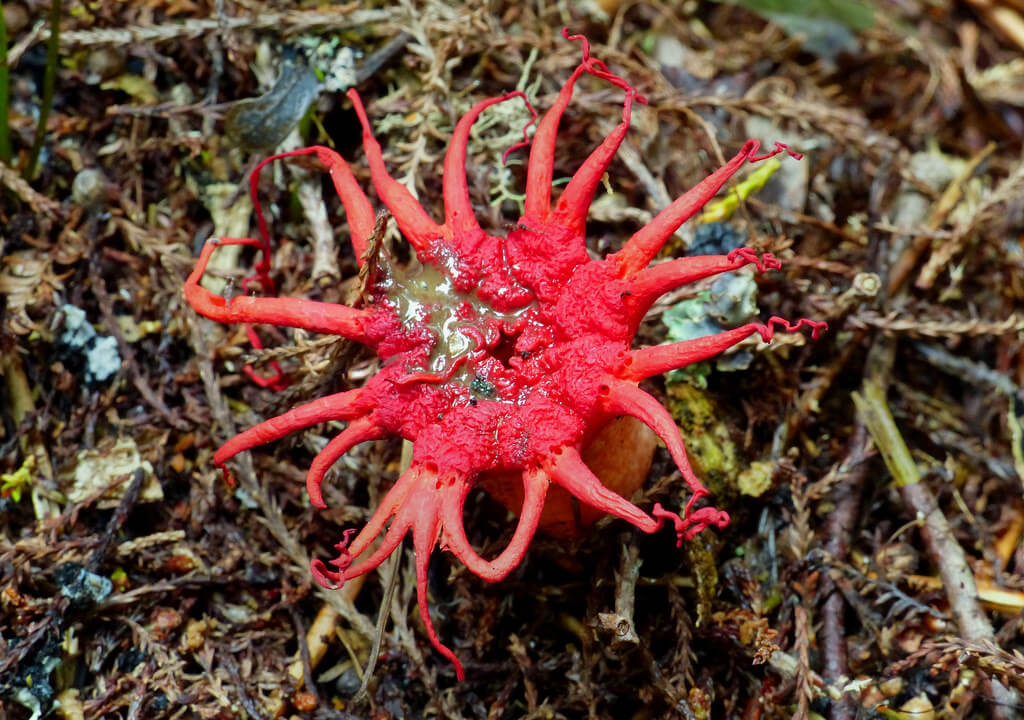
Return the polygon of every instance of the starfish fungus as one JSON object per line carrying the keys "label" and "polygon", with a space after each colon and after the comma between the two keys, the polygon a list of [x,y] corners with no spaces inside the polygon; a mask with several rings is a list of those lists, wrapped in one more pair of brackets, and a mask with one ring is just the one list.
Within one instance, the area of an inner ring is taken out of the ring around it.
{"label": "starfish fungus", "polygon": [[[470,128],[486,108],[516,98],[530,105],[521,91],[479,102],[457,123],[443,164],[444,223],[438,224],[388,171],[358,93],[348,92],[362,126],[362,138],[374,188],[418,258],[418,270],[405,272],[381,259],[369,279],[361,308],[272,295],[267,225],[256,204],[261,239],[223,238],[207,243],[185,285],[186,300],[202,315],[224,323],[263,323],[340,336],[372,347],[380,358],[380,371],[359,388],[317,399],[252,427],[226,442],[213,457],[219,467],[240,452],[325,421],[344,421],[348,424],[313,460],[306,480],[311,504],[325,508],[321,486],[327,470],[355,444],[396,435],[413,442],[413,458],[361,531],[346,530],[334,560],[312,562],[313,575],[324,585],[336,587],[379,566],[410,533],[414,547],[419,611],[432,645],[464,676],[462,665],[437,636],[428,611],[427,572],[431,552],[438,546],[454,554],[472,572],[491,583],[503,579],[521,562],[536,531],[548,489],[557,486],[592,508],[618,517],[651,534],[668,522],[680,542],[710,525],[725,527],[728,514],[696,503],[708,493],[691,469],[680,433],[668,411],[637,385],[647,378],[709,358],[757,332],[766,343],[778,327],[789,332],[807,325],[815,337],[825,324],[802,319],[794,323],[775,317],[695,340],[632,350],[633,334],[657,297],[686,283],[752,264],[760,271],[780,266],[774,257],[744,247],[722,256],[687,257],[649,265],[671,234],[706,203],[740,167],[789,150],[783,145],[758,156],[759,142],[749,139],[731,160],[672,203],[608,257],[592,260],[585,246],[586,217],[597,185],[628,131],[633,103],[646,100],[590,53],[584,37],[563,35],[582,44],[583,58],[538,124],[530,146],[524,214],[505,238],[487,234],[473,216],[465,168]],[[581,458],[580,450],[610,420],[625,415],[637,417],[662,439],[692,493],[681,515],[655,504],[649,513],[604,486]],[[583,73],[602,79],[624,91],[623,119],[581,165],[553,205],[550,198],[558,124]],[[483,557],[470,545],[462,520],[467,495],[488,472],[514,478],[517,472],[523,499],[517,525],[506,548],[491,560]],[[280,157],[314,154],[328,169],[345,211],[356,256],[364,265],[375,222],[374,209],[340,154],[319,145],[268,158],[252,172],[251,189],[255,200],[259,168]],[[262,251],[254,276],[265,296],[219,297],[199,284],[216,247],[247,243]]]}

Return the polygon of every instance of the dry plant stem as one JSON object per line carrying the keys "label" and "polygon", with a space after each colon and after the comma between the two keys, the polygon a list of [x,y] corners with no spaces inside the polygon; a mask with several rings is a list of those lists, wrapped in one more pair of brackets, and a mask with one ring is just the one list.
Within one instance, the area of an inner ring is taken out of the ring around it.
{"label": "dry plant stem", "polygon": [[1024,51],[1024,17],[1012,7],[1006,7],[999,3],[992,0],[968,0],[968,2],[978,10],[988,22],[992,26],[1009,40],[1016,44],[1020,49]]}
{"label": "dry plant stem", "polygon": [[[827,540],[825,549],[833,562],[843,562],[847,556],[852,533],[857,523],[860,506],[860,497],[865,475],[864,457],[866,448],[867,434],[863,425],[858,424],[849,444],[849,452],[838,472],[846,475],[846,480],[836,485],[834,495],[835,507],[828,517],[824,529]],[[821,612],[821,642],[824,680],[831,686],[841,688],[849,678],[847,644],[843,620],[845,601],[831,577],[826,575],[822,583],[821,592],[825,599]],[[858,712],[853,698],[845,693],[830,704],[829,720],[854,720]]]}
{"label": "dry plant stem", "polygon": [[[34,482],[32,486],[32,500],[37,519],[59,516],[59,509],[42,494],[40,484],[53,488],[54,473],[46,447],[38,430],[33,426],[20,434],[19,446],[24,456],[31,455],[35,457],[37,475],[43,482]],[[15,350],[0,353],[0,373],[3,377],[12,417],[19,430],[29,414],[36,411],[30,388],[19,353]]]}
{"label": "dry plant stem", "polygon": [[[369,683],[374,671],[380,651],[387,620],[392,611],[392,604],[398,584],[399,570],[402,553],[395,553],[382,574],[386,577],[385,589],[379,611],[368,662],[363,672],[361,685],[353,699],[355,703],[366,697]],[[400,474],[404,474],[410,467],[413,455],[413,445],[409,440],[405,439],[402,444],[402,452],[400,466]]]}
{"label": "dry plant stem", "polygon": [[[243,487],[257,500],[263,513],[267,528],[294,564],[302,568],[309,568],[309,557],[295,538],[288,532],[278,507],[268,496],[257,480],[251,456],[247,451],[238,455],[238,466]],[[205,338],[212,334],[213,323],[192,313],[191,340],[198,362],[199,371],[214,418],[224,435],[231,436],[235,431],[232,417],[226,402],[221,394],[211,359],[210,349]],[[363,584],[361,579],[357,582],[346,583],[345,587],[337,591],[328,590],[320,586],[314,588],[318,595],[341,615],[355,631],[367,638],[372,638],[373,626],[367,618],[354,607],[353,603]]]}
{"label": "dry plant stem", "polygon": [[386,626],[387,620],[391,613],[392,604],[398,584],[399,570],[402,554],[394,553],[383,573],[387,577],[385,589],[380,608],[367,664],[363,672],[360,686],[353,698],[353,702],[359,702],[367,697],[369,683],[373,675],[379,655]]}
{"label": "dry plant stem", "polygon": [[795,648],[797,652],[796,682],[797,702],[797,708],[793,716],[794,720],[806,720],[809,716],[809,706],[814,693],[810,679],[809,647],[810,641],[808,627],[808,619],[806,610],[802,605],[796,607],[794,611],[795,629]]}
{"label": "dry plant stem", "polygon": [[[201,37],[209,33],[272,30],[288,34],[301,34],[317,29],[324,31],[358,28],[368,32],[369,26],[395,21],[395,12],[391,10],[356,10],[358,2],[342,6],[335,6],[328,12],[299,10],[278,12],[264,12],[233,17],[213,17],[194,19],[160,25],[137,26],[122,28],[60,32],[59,42],[64,50],[104,46],[151,45],[155,43]],[[37,34],[37,40],[49,40],[50,34],[47,29]]]}
{"label": "dry plant stem", "polygon": [[34,138],[24,170],[23,176],[27,181],[31,182],[34,176],[38,160],[46,134],[46,128],[54,97],[59,49],[59,30],[63,0],[51,0],[49,19],[50,25],[50,35],[47,46],[47,56],[43,82],[43,91],[39,109],[39,114]]}
{"label": "dry plant stem", "polygon": [[1009,683],[1018,690],[1024,691],[1024,660],[1019,653],[1009,653],[994,643],[983,642],[973,643],[957,640],[940,639],[926,641],[914,654],[889,669],[894,672],[903,672],[924,661],[933,667],[953,666],[959,668],[967,667],[976,668],[987,674],[995,674],[1005,677]]}
{"label": "dry plant stem", "polygon": [[[338,623],[339,614],[335,608],[328,604],[323,604],[320,609],[313,623],[306,633],[305,646],[308,650],[310,670],[315,669],[323,658],[329,646],[328,639],[333,636]],[[288,673],[297,687],[308,677],[305,671],[305,658],[301,657],[289,666]]]}
{"label": "dry plant stem", "polygon": [[[1014,616],[1024,610],[1024,592],[1002,588],[996,585],[991,580],[976,579],[979,599],[986,608],[1005,615]],[[910,584],[933,591],[941,589],[942,583],[940,578],[929,576],[910,575],[905,578]]]}
{"label": "dry plant stem", "polygon": [[[858,414],[881,453],[907,508],[917,517],[923,519],[922,534],[930,559],[938,568],[953,617],[963,638],[971,642],[994,642],[993,627],[979,604],[977,586],[965,554],[929,488],[922,482],[919,471],[890,411],[881,385],[876,380],[866,379],[861,392],[852,394]],[[1018,700],[1017,693],[990,676],[984,684],[991,699],[991,718],[1008,718],[1015,716]]]}
{"label": "dry plant stem", "polygon": [[[215,103],[219,94],[220,80],[224,72],[224,56],[222,27],[224,19],[224,0],[215,0],[214,12],[219,28],[208,35],[205,39],[206,50],[210,58],[210,76],[208,81],[205,100],[207,104]],[[202,127],[203,136],[209,136],[214,132],[216,119],[213,115],[207,114],[203,116]]]}
{"label": "dry plant stem", "polygon": [[600,629],[612,634],[612,648],[618,650],[639,644],[639,639],[635,631],[634,614],[636,597],[635,592],[642,562],[639,557],[639,550],[627,537],[623,539],[620,563],[616,576],[615,611],[611,613],[599,613],[597,618]]}
{"label": "dry plant stem", "polygon": [[[264,713],[256,706],[256,702],[251,693],[251,687],[248,683],[240,682],[235,684],[237,691],[239,700],[247,716],[259,720],[263,720],[269,716]],[[241,671],[234,656],[229,653],[224,653],[220,658],[220,662],[232,677],[242,677]],[[207,673],[211,673],[212,667],[207,666],[205,669]]]}
{"label": "dry plant stem", "polygon": [[11,159],[11,150],[9,128],[9,115],[8,111],[9,97],[8,39],[6,24],[3,17],[3,4],[0,0],[0,163],[9,163]]}
{"label": "dry plant stem", "polygon": [[927,344],[919,341],[911,343],[914,348],[928,363],[952,376],[963,380],[976,386],[981,390],[994,390],[1011,397],[1021,392],[1021,388],[1016,385],[1010,377],[981,363],[972,361],[954,354],[937,344]]}
{"label": "dry plant stem", "polygon": [[110,518],[98,546],[91,555],[85,566],[92,572],[97,572],[110,551],[121,529],[131,513],[139,498],[146,472],[140,467],[135,470],[131,481],[125,491],[114,514]]}
{"label": "dry plant stem", "polygon": [[294,606],[289,606],[288,610],[296,631],[296,636],[299,647],[299,663],[306,690],[313,695],[317,706],[321,704],[313,674],[313,666],[309,644],[306,639],[308,637],[303,631],[302,619],[300,614]]}
{"label": "dry plant stem", "polygon": [[35,212],[43,215],[52,220],[59,218],[62,214],[60,203],[38,192],[23,178],[7,164],[0,162],[0,185],[10,190],[21,200],[27,204]]}
{"label": "dry plant stem", "polygon": [[19,427],[25,419],[35,408],[30,387],[19,355],[16,349],[0,352],[0,369],[5,381],[5,387],[12,418]]}
{"label": "dry plant stem", "polygon": [[873,327],[892,333],[904,333],[913,336],[948,338],[967,336],[1001,335],[1024,331],[1024,314],[1012,313],[1002,320],[988,321],[978,319],[964,320],[917,318],[900,317],[898,312],[892,312],[883,316],[874,311],[865,311],[850,317],[848,327],[855,329]]}
{"label": "dry plant stem", "polygon": [[[1024,515],[1018,511],[1011,520],[1008,526],[995,542],[994,550],[997,561],[998,572],[1004,572],[1013,556],[1024,534]],[[1024,480],[1024,473],[1021,473],[1021,479]]]}

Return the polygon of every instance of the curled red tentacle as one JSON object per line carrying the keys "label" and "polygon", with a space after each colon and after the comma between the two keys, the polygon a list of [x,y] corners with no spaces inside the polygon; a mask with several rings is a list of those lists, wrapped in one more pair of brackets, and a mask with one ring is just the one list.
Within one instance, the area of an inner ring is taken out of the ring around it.
{"label": "curled red tentacle", "polygon": [[347,551],[351,538],[357,531],[353,529],[348,529],[342,532],[342,539],[334,547],[338,552],[338,556],[330,562],[337,570],[329,570],[321,559],[317,558],[311,559],[310,564],[311,572],[315,581],[323,587],[329,589],[340,589],[345,581],[345,572],[355,559]]}
{"label": "curled red tentacle", "polygon": [[659,502],[652,507],[651,515],[659,520],[659,529],[665,521],[671,522],[677,539],[676,547],[680,547],[683,541],[692,539],[700,532],[712,525],[723,530],[730,522],[729,514],[711,507],[704,507],[690,513],[689,505],[684,518],[675,513],[664,509]]}
{"label": "curled red tentacle", "polygon": [[783,317],[773,316],[764,324],[756,327],[764,342],[770,342],[773,338],[776,326],[780,326],[785,332],[795,332],[803,327],[807,327],[811,328],[811,335],[812,339],[817,339],[822,332],[827,331],[828,326],[826,322],[812,320],[805,318],[800,318],[794,324]]}
{"label": "curled red tentacle", "polygon": [[494,560],[486,560],[473,549],[466,536],[463,524],[463,516],[466,497],[472,488],[467,481],[442,506],[444,529],[442,543],[473,573],[490,582],[497,582],[505,577],[520,564],[537,529],[544,503],[544,499],[550,482],[547,474],[539,470],[526,470],[523,475],[524,496],[521,514],[512,538],[505,549]]}
{"label": "curled red tentacle", "polygon": [[293,409],[282,415],[271,418],[235,436],[217,450],[213,458],[214,464],[220,467],[237,454],[263,444],[278,440],[293,432],[324,422],[335,420],[351,420],[367,411],[368,394],[360,389],[336,394],[318,399]]}
{"label": "curled red tentacle", "polygon": [[630,238],[622,249],[611,256],[618,262],[622,276],[629,277],[639,272],[655,257],[669,237],[685,222],[696,214],[740,168],[748,162],[758,162],[785,151],[796,158],[803,157],[777,142],[775,150],[759,156],[755,155],[760,147],[759,140],[751,139],[746,142],[738,153],[723,166],[678,198]]}
{"label": "curled red tentacle", "polygon": [[794,332],[804,327],[811,327],[813,339],[817,339],[821,333],[827,329],[827,323],[802,318],[793,324],[781,317],[772,317],[766,324],[750,323],[717,334],[684,341],[634,350],[625,355],[617,371],[619,377],[626,380],[639,381],[670,370],[677,369],[711,358],[745,339],[755,332],[759,334],[764,342],[770,342],[778,325],[786,332]]}
{"label": "curled red tentacle", "polygon": [[[445,208],[445,227],[454,238],[461,240],[467,236],[483,232],[473,213],[470,200],[466,172],[466,157],[471,128],[483,111],[492,106],[516,98],[522,99],[535,119],[536,114],[523,91],[513,91],[503,96],[484,100],[474,105],[458,122],[453,133],[444,164],[443,193]],[[526,144],[528,124],[523,130],[524,142],[513,146],[510,150]]]}
{"label": "curled red tentacle", "polygon": [[756,163],[775,156],[783,152],[787,153],[796,160],[802,160],[803,154],[790,149],[787,144],[779,142],[775,142],[775,148],[772,150],[761,155],[752,155],[757,150],[756,146],[747,160],[751,163]]}
{"label": "curled red tentacle", "polygon": [[436,245],[439,238],[450,238],[449,229],[434,222],[409,190],[389,174],[385,166],[381,146],[373,135],[367,115],[358,92],[354,88],[345,93],[352,103],[362,128],[363,145],[371,171],[371,178],[379,196],[390,211],[403,235],[418,252],[429,253]]}
{"label": "curled red tentacle", "polygon": [[206,317],[222,322],[259,323],[300,328],[312,331],[340,335],[354,340],[367,341],[365,329],[373,313],[343,305],[313,301],[300,298],[261,297],[239,296],[229,300],[213,293],[200,285],[200,281],[215,249],[224,244],[249,244],[258,245],[258,241],[250,240],[230,239],[222,242],[209,242],[204,246],[196,265],[185,284],[184,291],[186,298],[195,310]]}
{"label": "curled red tentacle", "polygon": [[504,100],[511,96],[520,97],[526,105],[531,114],[531,119],[524,125],[522,130],[523,140],[512,145],[503,152],[501,160],[502,164],[506,164],[508,156],[513,152],[522,148],[530,146],[529,128],[537,122],[538,118],[538,114],[524,93],[520,91],[513,91],[505,96]]}
{"label": "curled red tentacle", "polygon": [[770,253],[765,253],[759,257],[756,251],[748,247],[735,248],[726,256],[730,262],[737,263],[741,265],[754,264],[758,271],[763,273],[770,269],[781,269],[781,262]]}
{"label": "curled red tentacle", "polygon": [[568,26],[563,26],[561,33],[564,38],[569,41],[579,41],[581,44],[581,49],[584,63],[590,62],[590,46],[589,41],[585,36],[577,34],[575,35],[571,35]]}
{"label": "curled red tentacle", "polygon": [[323,508],[327,507],[322,495],[322,482],[327,472],[336,461],[356,445],[370,440],[381,439],[387,435],[387,431],[370,417],[353,420],[344,431],[330,441],[315,458],[309,469],[306,482],[307,490],[311,503],[314,507]]}

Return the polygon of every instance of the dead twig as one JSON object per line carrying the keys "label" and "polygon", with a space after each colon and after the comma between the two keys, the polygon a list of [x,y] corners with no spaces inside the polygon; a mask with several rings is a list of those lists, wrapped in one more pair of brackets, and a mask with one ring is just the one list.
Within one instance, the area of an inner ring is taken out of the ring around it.
{"label": "dead twig", "polygon": [[623,541],[619,567],[615,575],[616,584],[614,613],[601,613],[597,615],[598,628],[611,636],[613,649],[621,651],[630,647],[634,647],[640,642],[634,626],[635,594],[636,586],[642,563],[637,546],[626,539]]}
{"label": "dead twig", "polygon": [[[837,472],[846,478],[833,487],[834,508],[827,518],[823,529],[826,539],[825,550],[834,562],[843,562],[848,552],[850,540],[858,519],[861,492],[866,472],[865,460],[867,435],[864,425],[857,425],[848,447],[848,453]],[[831,577],[826,575],[821,586],[821,595],[825,598],[821,612],[821,646],[824,681],[834,688],[842,688],[850,678],[843,618],[845,607],[844,599]],[[845,693],[830,704],[830,720],[854,720],[857,712],[854,699]]]}
{"label": "dead twig", "polygon": [[[337,6],[330,11],[310,11],[298,10],[278,12],[268,11],[233,17],[194,18],[162,25],[141,26],[61,32],[59,38],[62,51],[101,46],[149,45],[192,38],[201,38],[212,33],[277,30],[285,34],[333,31],[371,26],[394,20],[394,11],[357,9],[359,2],[343,6]],[[49,31],[44,29],[33,38],[38,42],[45,42],[49,37]]]}
{"label": "dead twig", "polygon": [[34,212],[44,215],[51,220],[59,220],[63,214],[60,203],[45,195],[36,191],[18,172],[0,161],[0,185],[10,190],[20,199],[27,204]]}
{"label": "dead twig", "polygon": [[[923,483],[919,471],[893,418],[879,383],[873,380],[866,380],[861,392],[852,394],[858,414],[880,451],[906,505],[913,515],[923,519],[922,534],[929,556],[938,568],[952,613],[962,637],[971,642],[994,642],[993,627],[980,606],[977,587],[966,556],[929,488]],[[987,691],[992,701],[992,717],[1009,718],[1017,713],[1018,695],[994,678],[989,680]]]}
{"label": "dead twig", "polygon": [[1002,335],[1024,331],[1024,315],[1017,313],[1010,313],[1004,320],[995,321],[980,319],[963,320],[938,318],[902,317],[900,312],[893,311],[883,315],[873,310],[865,310],[850,317],[848,323],[853,328],[861,328],[872,327],[881,329],[889,333],[905,333],[909,335],[940,338],[947,337]]}

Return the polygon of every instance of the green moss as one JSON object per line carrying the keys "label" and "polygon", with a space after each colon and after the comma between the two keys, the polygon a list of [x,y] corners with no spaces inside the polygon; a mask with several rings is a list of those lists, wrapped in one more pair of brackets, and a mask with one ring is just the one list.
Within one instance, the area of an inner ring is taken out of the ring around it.
{"label": "green moss", "polygon": [[675,383],[668,386],[668,409],[679,425],[692,463],[697,474],[713,494],[720,497],[735,495],[736,489],[733,479],[739,475],[742,468],[735,445],[731,439],[727,426],[719,418],[723,415],[706,392],[687,383]]}
{"label": "green moss", "polygon": [[712,602],[718,591],[718,577],[716,557],[716,553],[706,537],[699,535],[685,544],[685,550],[687,561],[692,570],[695,581],[698,601],[697,608],[697,623],[699,627],[710,619],[712,610]]}

